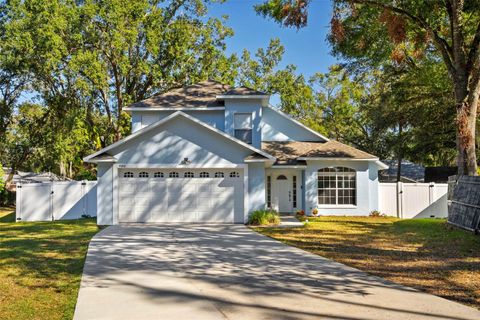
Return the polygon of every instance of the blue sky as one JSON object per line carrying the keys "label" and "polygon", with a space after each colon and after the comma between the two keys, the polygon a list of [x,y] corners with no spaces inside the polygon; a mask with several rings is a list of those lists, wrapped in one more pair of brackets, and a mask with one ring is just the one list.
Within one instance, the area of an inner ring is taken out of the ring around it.
{"label": "blue sky", "polygon": [[329,66],[338,61],[330,54],[331,50],[326,40],[329,29],[329,22],[331,18],[332,6],[331,2],[327,0],[313,0],[310,7],[307,27],[297,31],[295,28],[285,28],[273,21],[256,14],[253,8],[255,4],[264,2],[260,0],[228,0],[224,3],[215,3],[210,6],[209,15],[217,17],[224,15],[229,15],[227,25],[234,29],[235,35],[227,41],[227,52],[241,54],[244,47],[253,53],[260,47],[266,47],[271,39],[278,37],[285,48],[285,52],[281,66],[289,64],[295,64],[299,73],[309,76],[317,72],[327,72]]}

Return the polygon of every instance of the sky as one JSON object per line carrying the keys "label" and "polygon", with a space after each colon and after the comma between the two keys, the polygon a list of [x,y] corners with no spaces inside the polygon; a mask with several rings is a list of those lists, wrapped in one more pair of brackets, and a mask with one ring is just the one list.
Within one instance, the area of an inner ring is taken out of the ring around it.
{"label": "sky", "polygon": [[285,49],[281,67],[290,64],[296,64],[298,72],[304,74],[307,78],[317,72],[327,72],[330,65],[334,64],[338,61],[330,53],[331,49],[326,39],[328,33],[332,10],[332,3],[328,0],[316,0],[311,2],[309,9],[308,26],[299,30],[284,27],[269,19],[256,14],[253,5],[264,2],[261,0],[226,0],[226,3],[214,3],[210,5],[209,15],[213,17],[230,16],[226,24],[234,30],[235,35],[227,41],[227,53],[236,53],[240,55],[243,49],[247,49],[253,53],[259,48],[268,46],[270,39],[279,38]]}

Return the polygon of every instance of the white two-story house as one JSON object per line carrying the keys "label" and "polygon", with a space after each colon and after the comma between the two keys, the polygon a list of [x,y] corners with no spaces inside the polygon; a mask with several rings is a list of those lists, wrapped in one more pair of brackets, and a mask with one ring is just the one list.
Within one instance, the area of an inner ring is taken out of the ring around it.
{"label": "white two-story house", "polygon": [[367,215],[370,211],[378,209],[378,170],[387,168],[377,157],[323,136],[269,105],[269,95],[244,87],[235,88],[213,81],[206,81],[190,86],[176,89],[133,104],[126,109],[131,114],[133,134],[83,159],[97,164],[98,187],[97,192],[97,224],[107,225],[125,222],[200,222],[245,223],[253,210],[271,208],[283,213],[288,213],[303,210],[308,214],[316,207],[321,215]]}

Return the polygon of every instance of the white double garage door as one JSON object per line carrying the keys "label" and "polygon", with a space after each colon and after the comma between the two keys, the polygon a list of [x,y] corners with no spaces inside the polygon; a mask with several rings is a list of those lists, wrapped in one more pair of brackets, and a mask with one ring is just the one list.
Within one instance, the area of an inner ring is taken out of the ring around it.
{"label": "white double garage door", "polygon": [[119,222],[148,222],[153,223],[176,222],[209,222],[226,223],[243,222],[244,195],[243,170],[231,169],[184,169],[180,170],[170,169],[119,169]]}

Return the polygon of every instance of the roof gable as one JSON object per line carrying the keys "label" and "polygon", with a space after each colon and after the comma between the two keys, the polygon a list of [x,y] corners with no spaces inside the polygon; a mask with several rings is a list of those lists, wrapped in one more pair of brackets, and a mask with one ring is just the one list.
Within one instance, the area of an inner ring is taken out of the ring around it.
{"label": "roof gable", "polygon": [[321,134],[304,125],[283,112],[269,105],[263,107],[263,113],[261,121],[262,129],[262,141],[318,141],[322,142],[330,140]]}
{"label": "roof gable", "polygon": [[[134,140],[140,143],[138,140],[145,136],[145,137],[158,131],[158,128],[176,119],[183,119],[190,122],[191,125],[193,123],[212,134],[216,137],[227,142],[237,148],[241,148],[250,153],[254,152],[260,154],[269,160],[274,161],[275,157],[235,138],[199,120],[180,111],[177,111],[171,115],[155,123],[137,131],[123,139],[84,158],[84,161],[89,162],[94,162],[98,156],[105,154],[115,155],[118,153],[122,146]],[[205,144],[209,143],[205,140]]]}

